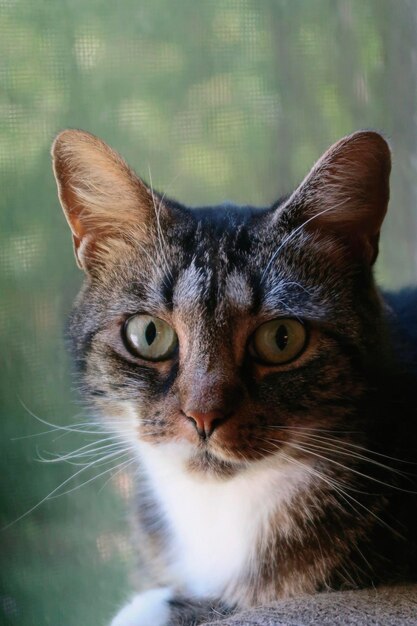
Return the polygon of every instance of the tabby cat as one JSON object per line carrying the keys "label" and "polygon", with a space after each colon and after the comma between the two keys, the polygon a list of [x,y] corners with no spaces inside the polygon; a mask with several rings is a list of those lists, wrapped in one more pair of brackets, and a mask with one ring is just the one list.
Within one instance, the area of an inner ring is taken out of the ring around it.
{"label": "tabby cat", "polygon": [[359,131],[331,146],[292,194],[264,209],[229,204],[191,209],[156,192],[133,172],[116,152],[90,133],[68,129],[57,136],[52,151],[60,200],[72,233],[77,262],[87,278],[74,307],[69,326],[74,353],[87,398],[108,425],[134,448],[138,466],[137,545],[148,568],[147,590],[135,596],[114,618],[111,626],[159,626],[201,623],[213,616],[295,595],[416,578],[417,547],[417,425],[417,350],[417,292],[382,296],[375,286],[372,269],[378,253],[378,240],[389,197],[390,151],[385,140],[375,132]]}

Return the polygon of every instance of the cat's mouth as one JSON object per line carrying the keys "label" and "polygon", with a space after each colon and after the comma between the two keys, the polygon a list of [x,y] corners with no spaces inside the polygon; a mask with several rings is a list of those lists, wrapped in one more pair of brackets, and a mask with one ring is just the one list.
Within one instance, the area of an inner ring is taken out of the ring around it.
{"label": "cat's mouth", "polygon": [[300,453],[296,450],[287,447],[284,441],[278,445],[274,445],[271,449],[264,448],[261,450],[254,446],[237,450],[232,446],[228,447],[226,443],[211,445],[209,439],[205,444],[200,444],[191,454],[186,461],[187,468],[190,472],[198,474],[210,475],[216,478],[221,478],[226,479],[248,470],[259,464],[269,464],[274,467],[283,467],[291,463],[295,457],[299,457]]}
{"label": "cat's mouth", "polygon": [[206,447],[197,451],[188,461],[187,466],[190,471],[194,473],[202,473],[211,475],[220,478],[229,478],[235,475],[247,467],[248,463],[240,461],[222,459]]}
{"label": "cat's mouth", "polygon": [[182,412],[173,414],[170,418],[154,414],[151,419],[138,418],[136,407],[132,407],[131,414],[134,429],[139,440],[167,453],[170,449],[173,454],[173,461],[180,460],[192,472],[228,477],[244,470],[259,462],[280,457],[282,461],[286,455],[285,449],[289,438],[287,431],[278,429],[270,430],[258,414],[255,417],[251,415],[235,415],[219,424],[211,432],[201,433]]}
{"label": "cat's mouth", "polygon": [[[257,463],[270,459],[280,457],[283,451],[283,461],[287,456],[284,450],[285,442],[275,442],[269,449],[263,438],[253,434],[252,437],[229,437],[219,430],[217,434],[196,443],[192,446],[193,450],[187,461],[187,465],[191,471],[214,475],[218,477],[229,477],[247,469]],[[257,445],[259,438],[263,442],[261,447]]]}

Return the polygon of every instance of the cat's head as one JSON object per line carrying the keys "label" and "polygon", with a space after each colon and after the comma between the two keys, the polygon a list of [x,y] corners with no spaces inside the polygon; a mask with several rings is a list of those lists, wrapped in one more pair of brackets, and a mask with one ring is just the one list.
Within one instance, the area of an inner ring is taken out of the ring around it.
{"label": "cat's head", "polygon": [[306,449],[300,445],[302,433],[344,429],[362,419],[358,407],[368,385],[367,374],[377,356],[380,306],[371,271],[377,255],[379,232],[387,207],[389,192],[390,152],[384,138],[373,132],[358,132],[341,140],[326,152],[292,195],[266,209],[223,205],[192,210],[165,198],[136,176],[120,157],[99,139],[83,131],[67,130],[58,135],[52,151],[59,196],[73,236],[77,262],[86,273],[86,280],[71,317],[70,333],[88,398],[98,407],[103,415],[141,445],[178,447],[190,469],[228,474],[264,458],[306,455]]}

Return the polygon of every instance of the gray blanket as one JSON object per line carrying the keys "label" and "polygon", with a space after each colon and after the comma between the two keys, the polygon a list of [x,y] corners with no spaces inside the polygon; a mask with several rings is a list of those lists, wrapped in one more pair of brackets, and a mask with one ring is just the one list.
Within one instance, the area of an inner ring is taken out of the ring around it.
{"label": "gray blanket", "polygon": [[417,585],[403,585],[405,586],[386,587],[357,591],[350,591],[316,594],[318,595],[277,602],[268,606],[253,610],[243,612],[234,616],[218,621],[207,623],[206,626],[339,626],[417,626]]}

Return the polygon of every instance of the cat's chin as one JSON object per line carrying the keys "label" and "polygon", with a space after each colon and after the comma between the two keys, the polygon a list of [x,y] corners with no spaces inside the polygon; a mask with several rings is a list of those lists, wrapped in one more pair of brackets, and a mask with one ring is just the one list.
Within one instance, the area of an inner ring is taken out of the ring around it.
{"label": "cat's chin", "polygon": [[207,447],[197,447],[185,441],[176,441],[164,443],[151,443],[145,440],[138,440],[136,448],[138,453],[139,459],[145,460],[153,465],[159,459],[163,461],[174,468],[182,467],[182,469],[195,476],[208,477],[219,479],[225,479],[230,478],[243,471],[252,463],[249,461],[244,461],[232,458],[225,458],[215,451],[211,450]]}
{"label": "cat's chin", "polygon": [[187,468],[191,473],[208,475],[217,478],[229,478],[246,469],[248,464],[246,462],[222,459],[207,449],[195,453],[187,462]]}
{"label": "cat's chin", "polygon": [[264,449],[261,454],[255,449],[248,450],[247,456],[240,451],[238,457],[234,452],[234,447],[229,448],[226,441],[194,442],[182,437],[163,441],[148,440],[146,436],[139,436],[136,441],[139,460],[145,461],[145,465],[151,466],[156,470],[159,463],[184,471],[196,477],[226,480],[257,466],[282,467],[288,463],[288,457],[293,455],[293,450],[282,449],[275,445],[268,455]]}

